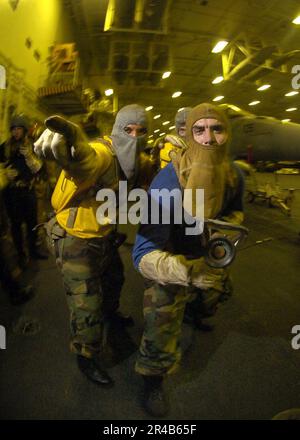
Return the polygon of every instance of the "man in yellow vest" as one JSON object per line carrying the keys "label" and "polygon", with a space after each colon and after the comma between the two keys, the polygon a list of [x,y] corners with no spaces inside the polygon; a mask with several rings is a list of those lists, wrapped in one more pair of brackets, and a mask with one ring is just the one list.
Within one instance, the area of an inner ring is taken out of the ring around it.
{"label": "man in yellow vest", "polygon": [[100,204],[96,199],[96,194],[99,189],[106,188],[116,191],[120,180],[126,181],[130,190],[137,179],[139,155],[146,145],[147,117],[143,107],[133,104],[124,107],[118,112],[111,135],[90,144],[78,126],[58,116],[52,116],[46,120],[47,128],[35,143],[35,151],[38,156],[56,160],[63,168],[52,197],[52,203],[56,216],[47,224],[48,236],[55,252],[56,261],[62,275],[71,315],[71,351],[77,354],[78,367],[91,381],[104,386],[113,386],[113,381],[101,364],[99,355],[102,345],[104,324],[108,319],[123,319],[118,311],[120,294],[124,280],[123,265],[118,252],[118,239],[114,225],[108,220],[105,224],[97,222],[97,210]]}

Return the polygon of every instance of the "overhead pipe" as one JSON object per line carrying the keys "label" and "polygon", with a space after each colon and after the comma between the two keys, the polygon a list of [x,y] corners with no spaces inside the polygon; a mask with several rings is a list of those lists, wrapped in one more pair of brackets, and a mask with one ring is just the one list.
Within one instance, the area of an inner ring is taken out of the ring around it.
{"label": "overhead pipe", "polygon": [[228,74],[226,79],[239,79],[250,73],[253,69],[253,64],[256,65],[262,64],[264,62],[277,50],[276,46],[269,46],[262,49],[251,55],[241,62],[231,70]]}
{"label": "overhead pipe", "polygon": [[290,59],[295,56],[299,54],[300,50],[296,50],[283,54],[277,55],[279,54],[274,54],[274,59],[270,60],[269,66],[260,66],[251,71],[248,75],[243,78],[245,80],[249,80],[254,81],[272,72],[284,64]]}
{"label": "overhead pipe", "polygon": [[114,19],[116,11],[116,0],[109,0],[109,2],[107,8],[104,26],[104,32],[111,30],[112,30],[112,26]]}
{"label": "overhead pipe", "polygon": [[139,24],[138,25],[142,22],[143,18],[143,14],[144,10],[145,0],[136,0],[136,4],[135,8],[134,19],[135,24]]}

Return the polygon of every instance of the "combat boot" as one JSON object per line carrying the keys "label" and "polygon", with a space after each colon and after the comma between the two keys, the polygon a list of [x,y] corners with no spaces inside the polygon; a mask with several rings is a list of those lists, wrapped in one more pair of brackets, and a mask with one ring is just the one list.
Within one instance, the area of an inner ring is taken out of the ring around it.
{"label": "combat boot", "polygon": [[163,376],[143,376],[144,382],[144,388],[143,405],[146,411],[151,415],[155,417],[163,417],[168,414],[169,410],[169,403],[165,392],[163,388]]}
{"label": "combat boot", "polygon": [[108,387],[106,388],[112,387],[114,383],[112,379],[105,370],[101,368],[97,359],[95,358],[87,358],[81,355],[77,355],[77,363],[80,370],[89,380],[101,386]]}

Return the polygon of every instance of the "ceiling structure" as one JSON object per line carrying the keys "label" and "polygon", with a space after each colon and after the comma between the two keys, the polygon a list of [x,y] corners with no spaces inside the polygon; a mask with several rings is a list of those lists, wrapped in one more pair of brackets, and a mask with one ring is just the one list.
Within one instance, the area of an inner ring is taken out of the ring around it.
{"label": "ceiling structure", "polygon": [[[136,102],[152,107],[151,116],[161,114],[160,118],[153,120],[153,130],[165,131],[173,122],[177,109],[186,106],[192,106],[205,101],[211,101],[218,96],[225,96],[219,103],[229,103],[259,115],[272,116],[281,119],[289,118],[295,122],[300,122],[300,93],[286,98],[285,93],[292,92],[293,66],[300,65],[300,25],[293,24],[292,20],[300,14],[299,1],[293,0],[177,0],[64,0],[67,12],[71,17],[74,24],[75,37],[87,87],[95,87],[103,91],[108,88],[113,88],[120,107],[126,104]],[[227,40],[229,44],[221,53],[212,53],[213,46],[220,40]],[[215,77],[223,75],[224,79],[220,84],[211,84]],[[264,91],[257,90],[263,83],[272,86]],[[171,71],[169,78],[161,79],[164,71]],[[177,91],[183,92],[178,98],[172,98],[172,94]],[[260,101],[259,105],[249,106],[252,101]],[[292,112],[286,112],[287,108],[298,108]],[[163,121],[170,121],[169,125],[162,126]]]}

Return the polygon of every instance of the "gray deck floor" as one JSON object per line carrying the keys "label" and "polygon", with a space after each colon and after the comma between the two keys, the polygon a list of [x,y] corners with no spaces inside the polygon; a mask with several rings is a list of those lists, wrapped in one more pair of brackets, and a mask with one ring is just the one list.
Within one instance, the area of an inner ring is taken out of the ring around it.
{"label": "gray deck floor", "polygon": [[[198,332],[185,325],[183,329],[184,353],[181,370],[175,375],[169,377],[166,384],[171,397],[172,409],[168,419],[200,420],[205,419],[271,419],[277,412],[294,407],[300,407],[300,350],[294,350],[291,345],[292,327],[300,324],[300,275],[299,271],[300,249],[300,191],[296,191],[292,218],[285,217],[279,210],[260,204],[246,204],[246,224],[251,232],[245,249],[239,253],[232,270],[234,278],[235,292],[230,300],[222,304],[214,318],[215,330],[208,334]],[[107,354],[108,368],[116,383],[112,390],[103,390],[88,382],[78,370],[73,355],[68,352],[68,313],[61,281],[52,259],[42,262],[31,268],[32,279],[37,291],[35,298],[23,307],[11,307],[2,291],[0,297],[0,324],[7,328],[7,349],[0,352],[0,418],[5,419],[47,419],[150,420],[139,404],[141,380],[134,372],[134,363],[137,349],[142,332],[142,309],[143,281],[133,268],[130,254],[131,248],[128,244],[120,249],[126,268],[126,279],[122,300],[122,310],[131,313],[135,320],[135,326],[125,331],[113,331],[110,338],[115,350]],[[38,320],[41,328],[37,334],[29,336],[16,334],[12,328],[21,316]],[[285,176],[285,185],[300,188],[300,176]],[[272,241],[255,245],[256,241],[272,236]],[[129,230],[129,242],[133,240],[134,230]]]}

